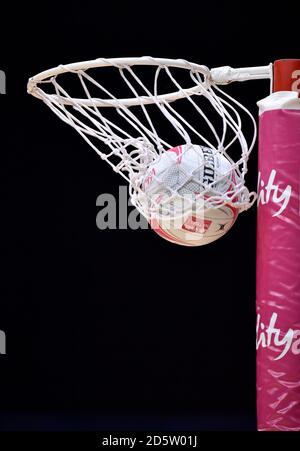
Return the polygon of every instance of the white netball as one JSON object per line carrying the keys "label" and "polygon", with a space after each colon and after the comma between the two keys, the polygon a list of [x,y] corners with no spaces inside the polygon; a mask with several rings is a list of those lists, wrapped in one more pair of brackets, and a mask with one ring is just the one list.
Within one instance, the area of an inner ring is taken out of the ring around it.
{"label": "white netball", "polygon": [[146,173],[143,183],[143,190],[147,199],[150,214],[149,221],[151,226],[160,236],[173,243],[188,246],[198,246],[210,243],[225,235],[234,223],[240,211],[228,203],[221,202],[218,208],[218,200],[213,202],[213,208],[209,207],[211,201],[225,195],[232,189],[238,177],[229,160],[222,154],[204,146],[186,144],[167,150],[151,164]]}

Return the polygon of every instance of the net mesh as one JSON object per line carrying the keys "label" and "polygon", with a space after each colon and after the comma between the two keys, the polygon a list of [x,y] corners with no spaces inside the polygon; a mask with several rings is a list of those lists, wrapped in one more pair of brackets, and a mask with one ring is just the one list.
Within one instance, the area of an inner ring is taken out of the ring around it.
{"label": "net mesh", "polygon": [[[179,145],[188,150],[191,146],[198,145],[211,149],[214,157],[223,156],[230,164],[230,168],[216,173],[213,180],[204,182],[201,174],[206,163],[204,158],[191,172],[175,164],[179,161],[170,160],[170,167],[161,174],[157,181],[162,191],[170,193],[162,200],[160,195],[159,209],[164,204],[163,214],[174,214],[174,205],[178,205],[178,198],[186,199],[186,195],[192,193],[190,204],[200,200],[203,209],[218,208],[227,203],[242,211],[250,207],[255,199],[255,192],[250,193],[245,184],[245,176],[247,172],[247,162],[256,138],[256,123],[249,111],[236,100],[218,87],[211,79],[208,69],[198,71],[193,68],[180,69],[160,64],[144,67],[123,64],[119,65],[110,64],[104,68],[67,70],[61,65],[61,73],[31,85],[31,93],[43,100],[48,107],[62,120],[73,127],[96,152],[104,160],[127,180],[132,203],[148,219],[158,208],[158,204],[145,189],[145,180],[149,174],[149,170],[172,148]],[[243,132],[244,123],[246,119],[252,123],[253,132],[248,142]],[[234,182],[224,190],[224,181],[234,174]],[[175,177],[177,183],[172,183]]]}

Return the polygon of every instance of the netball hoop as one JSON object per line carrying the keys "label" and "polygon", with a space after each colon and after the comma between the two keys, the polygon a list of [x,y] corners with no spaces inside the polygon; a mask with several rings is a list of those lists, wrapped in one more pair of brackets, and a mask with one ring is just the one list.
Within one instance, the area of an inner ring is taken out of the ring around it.
{"label": "netball hoop", "polygon": [[[193,245],[186,236],[181,243],[181,236],[165,226],[164,219],[177,213],[178,199],[186,199],[186,192],[193,193],[190,203],[193,208],[200,202],[204,216],[202,221],[181,222],[179,230],[191,231],[206,244],[213,239],[208,233],[214,220],[220,227],[216,232],[221,236],[224,224],[220,224],[219,213],[223,205],[223,216],[232,224],[239,212],[250,208],[257,195],[245,186],[248,159],[256,139],[256,121],[245,107],[218,86],[235,81],[270,78],[273,93],[259,102],[259,152],[257,243],[257,408],[258,430],[300,431],[300,247],[299,242],[300,219],[299,210],[300,188],[299,184],[300,162],[300,60],[280,60],[275,62],[273,83],[273,65],[239,69],[224,67],[212,69],[182,60],[172,60],[144,57],[138,58],[102,59],[62,66],[40,73],[28,81],[28,92],[44,101],[62,120],[73,127],[105,161],[128,181],[132,202],[149,221],[159,209],[159,235],[177,244]],[[203,176],[211,161],[214,177]]]}
{"label": "netball hoop", "polygon": [[[143,187],[148,168],[171,148],[181,145],[199,145],[209,147],[215,155],[220,155],[228,160],[231,166],[227,171],[220,172],[210,183],[199,180],[199,173],[205,164],[204,159],[199,165],[199,170],[187,175],[190,181],[198,184],[201,188],[197,194],[197,201],[201,201],[204,209],[217,208],[225,204],[231,205],[241,211],[245,210],[253,204],[257,194],[249,191],[245,185],[248,158],[255,142],[257,133],[255,120],[249,111],[235,99],[218,87],[234,81],[242,81],[252,79],[271,78],[272,70],[271,65],[253,68],[233,69],[229,67],[223,67],[210,70],[206,67],[183,60],[174,60],[148,57],[132,58],[101,59],[66,65],[62,65],[39,74],[30,79],[28,83],[28,92],[41,100],[65,122],[73,127],[98,154],[104,160],[128,181],[132,204],[148,219],[158,208],[157,204],[148,198]],[[220,189],[220,183],[234,171],[235,180],[226,191]],[[245,137],[243,125],[251,123],[252,135]],[[170,215],[169,201],[161,214]],[[180,195],[176,189],[176,195]]]}

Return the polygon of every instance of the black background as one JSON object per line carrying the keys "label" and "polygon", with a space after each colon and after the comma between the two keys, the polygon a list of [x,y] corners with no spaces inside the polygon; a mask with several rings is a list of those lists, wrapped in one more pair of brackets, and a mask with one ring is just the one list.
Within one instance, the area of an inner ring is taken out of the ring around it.
{"label": "black background", "polygon": [[[123,182],[74,132],[55,117],[43,104],[26,93],[27,79],[36,73],[59,64],[102,57],[149,55],[185,59],[212,67],[224,65],[239,66],[264,65],[279,58],[299,57],[298,16],[294,2],[287,2],[280,11],[266,2],[248,3],[209,2],[200,0],[196,2],[74,2],[41,2],[3,10],[1,21],[1,68],[7,74],[7,94],[0,97],[2,141],[1,152],[2,221],[1,246],[2,267],[0,327],[7,335],[7,355],[0,358],[1,398],[1,428],[78,427],[86,428],[157,427],[206,429],[231,428],[254,428],[255,419],[255,208],[239,217],[237,224],[224,238],[208,246],[188,248],[171,245],[149,230],[123,230],[99,231],[95,224],[97,195],[106,192],[116,194]],[[254,81],[235,88],[238,98],[256,115],[256,101],[268,94],[268,81]],[[255,148],[251,161],[248,182],[255,188],[257,155]],[[48,419],[40,426],[39,419],[44,415]]]}

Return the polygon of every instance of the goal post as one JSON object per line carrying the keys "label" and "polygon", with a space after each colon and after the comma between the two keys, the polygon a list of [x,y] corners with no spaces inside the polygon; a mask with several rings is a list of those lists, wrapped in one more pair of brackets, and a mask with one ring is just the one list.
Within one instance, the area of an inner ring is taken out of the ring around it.
{"label": "goal post", "polygon": [[259,430],[300,431],[300,101],[299,97],[300,87],[300,60],[278,60],[274,64],[273,93],[258,103],[260,111],[259,124],[259,151],[257,245],[257,412]]}

